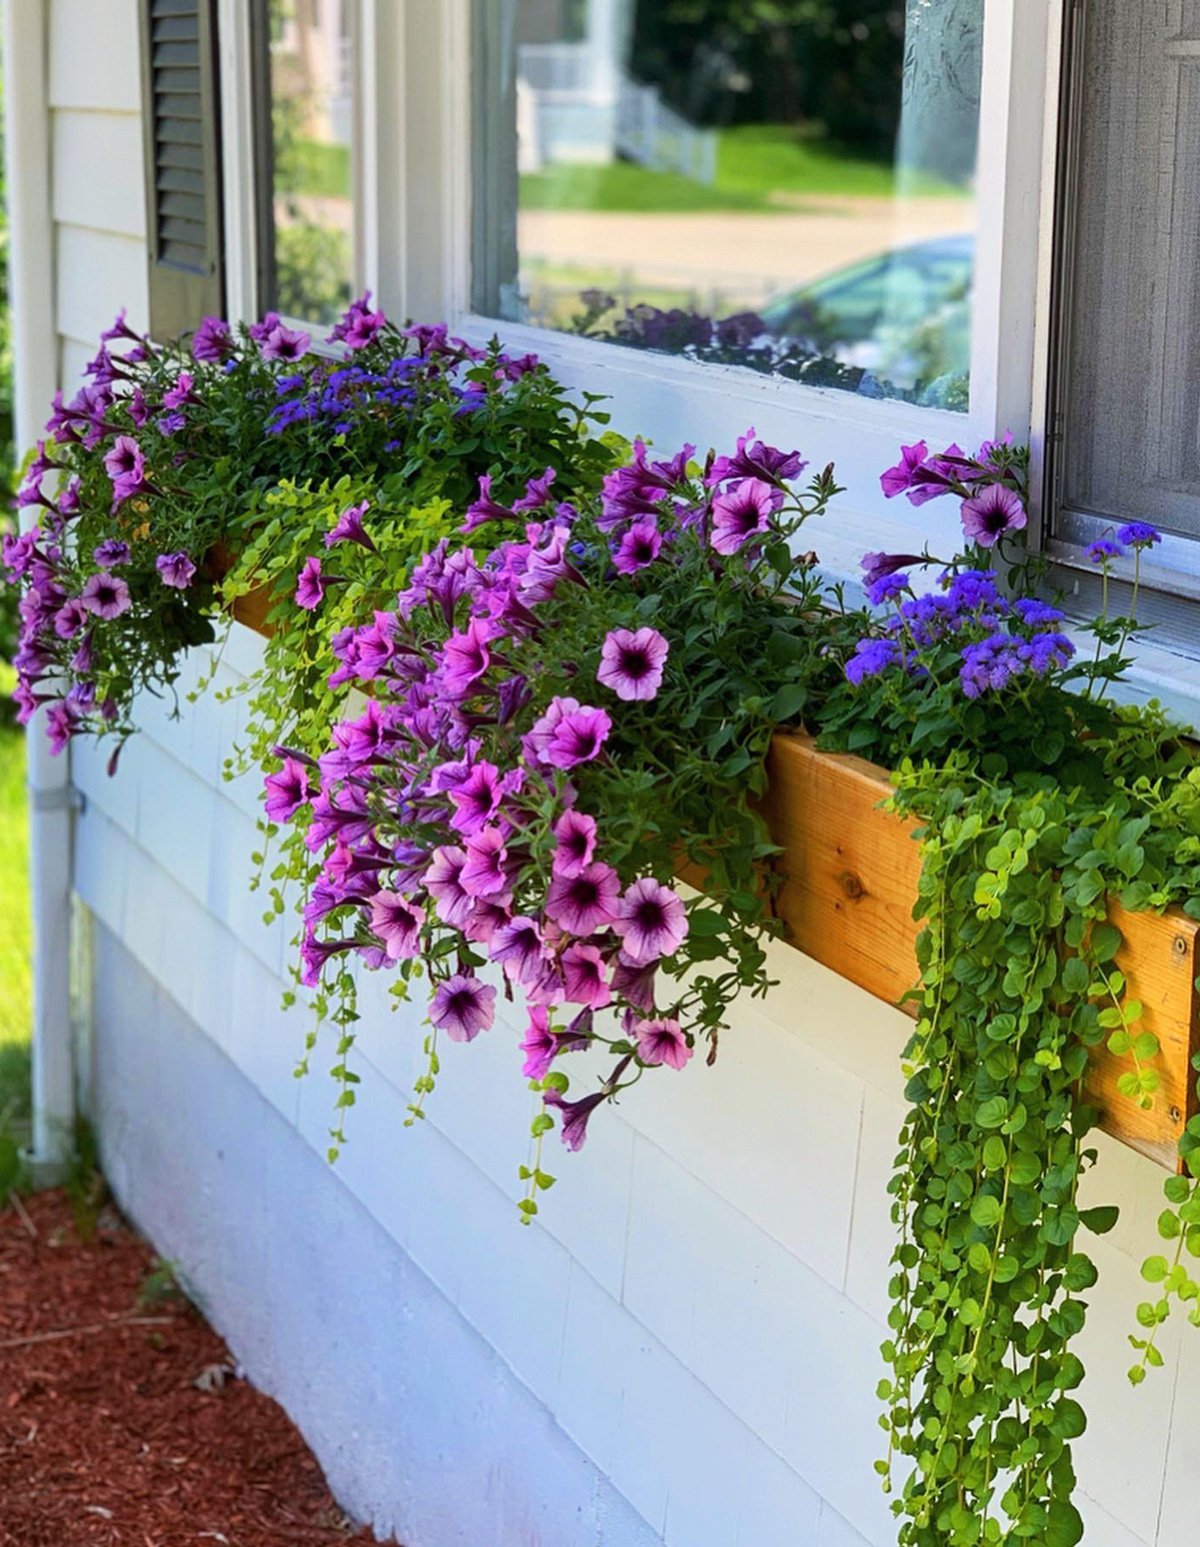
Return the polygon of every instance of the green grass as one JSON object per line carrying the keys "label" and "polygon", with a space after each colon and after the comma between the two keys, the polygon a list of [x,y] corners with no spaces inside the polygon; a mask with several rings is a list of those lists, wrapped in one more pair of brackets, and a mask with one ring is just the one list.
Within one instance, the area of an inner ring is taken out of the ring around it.
{"label": "green grass", "polygon": [[286,185],[286,191],[300,195],[341,199],[350,198],[352,187],[350,147],[307,139],[296,139],[286,150],[283,167],[277,174],[280,183]]}
{"label": "green grass", "polygon": [[[785,125],[747,125],[719,132],[715,183],[706,186],[674,173],[656,172],[621,161],[608,166],[558,166],[520,177],[521,209],[551,209],[678,213],[716,211],[784,212],[803,207],[805,202],[843,196],[888,198],[896,192],[892,163],[865,159],[850,149],[803,136]],[[906,192],[953,197],[968,191],[928,177],[906,188]]]}
{"label": "green grass", "polygon": [[0,730],[0,1117],[25,1119],[29,1111],[29,1047],[31,1016],[30,926],[28,880],[28,836],[26,806],[24,742],[20,731],[4,725]]}

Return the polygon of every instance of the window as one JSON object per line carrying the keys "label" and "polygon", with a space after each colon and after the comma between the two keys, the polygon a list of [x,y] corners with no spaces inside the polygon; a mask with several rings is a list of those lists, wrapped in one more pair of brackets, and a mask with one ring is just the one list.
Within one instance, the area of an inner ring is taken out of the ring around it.
{"label": "window", "polygon": [[255,7],[254,47],[258,98],[258,216],[260,310],[275,310],[289,317],[320,324],[332,321],[344,309],[356,287],[355,114],[355,32],[352,0],[261,0]]}
{"label": "window", "polygon": [[727,363],[859,394],[963,411],[968,407],[976,217],[975,196],[984,0],[693,0],[476,0],[473,306],[482,315],[638,348]]}
{"label": "window", "polygon": [[1121,0],[1088,0],[1076,8],[1069,44],[1070,71],[1066,107],[1067,155],[1060,191],[1057,368],[1050,422],[1052,451],[1048,486],[1052,552],[1071,563],[1083,545],[1128,520],[1149,519],[1166,534],[1144,575],[1159,590],[1200,598],[1200,296],[1195,277],[1200,269],[1200,4],[1190,0],[1154,5],[1130,5]]}

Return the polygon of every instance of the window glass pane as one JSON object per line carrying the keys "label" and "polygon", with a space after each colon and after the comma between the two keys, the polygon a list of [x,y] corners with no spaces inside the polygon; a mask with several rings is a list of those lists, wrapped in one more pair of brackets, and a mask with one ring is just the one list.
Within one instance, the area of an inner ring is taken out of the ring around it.
{"label": "window glass pane", "polygon": [[266,221],[265,287],[270,308],[292,317],[318,322],[333,320],[351,297],[354,269],[352,0],[270,0],[267,47],[269,63],[271,196]]}
{"label": "window glass pane", "polygon": [[855,393],[967,408],[975,216],[974,193],[984,0],[477,0],[475,306],[489,315],[643,348],[735,363]]}
{"label": "window glass pane", "polygon": [[[1121,0],[1090,0],[1079,43],[1073,238],[1064,276],[1065,330],[1061,492],[1068,513],[1095,515],[1101,522],[1147,519],[1180,536],[1200,537],[1200,110],[1200,0],[1164,6],[1129,6]],[[1075,520],[1068,525],[1087,536],[1100,534]]]}

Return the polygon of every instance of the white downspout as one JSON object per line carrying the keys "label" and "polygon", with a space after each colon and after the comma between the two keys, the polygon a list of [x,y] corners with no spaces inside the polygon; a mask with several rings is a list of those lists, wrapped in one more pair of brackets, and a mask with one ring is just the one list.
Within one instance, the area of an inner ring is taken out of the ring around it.
{"label": "white downspout", "polygon": [[[47,6],[44,0],[3,0],[5,170],[9,233],[9,291],[14,372],[14,433],[18,457],[31,446],[43,428],[58,375],[54,295],[54,251],[51,189]],[[52,759],[40,713],[30,725],[27,739],[30,839],[30,883],[33,929],[33,1026],[32,1059],[34,1120],[31,1159],[35,1180],[51,1180],[72,1150],[75,1103],[70,996],[70,926],[72,809],[68,753]]]}

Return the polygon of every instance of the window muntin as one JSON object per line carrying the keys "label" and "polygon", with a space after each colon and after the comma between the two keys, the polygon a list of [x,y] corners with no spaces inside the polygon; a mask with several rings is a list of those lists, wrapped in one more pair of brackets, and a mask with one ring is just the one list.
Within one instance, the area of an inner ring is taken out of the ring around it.
{"label": "window muntin", "polygon": [[1143,576],[1164,590],[1200,597],[1200,320],[1200,56],[1200,0],[1177,0],[1170,5],[1130,6],[1119,0],[1089,0],[1076,10],[1071,37],[1066,159],[1058,238],[1060,246],[1056,399],[1052,407],[1051,544],[1063,558],[1128,520],[1151,520],[1167,534]]}
{"label": "window muntin", "polygon": [[334,320],[346,306],[355,288],[356,257],[354,0],[267,0],[258,79],[270,110],[261,114],[260,201],[261,310],[273,310],[292,318],[320,324]]}
{"label": "window muntin", "polygon": [[803,19],[751,26],[740,0],[476,0],[473,305],[482,314],[635,347],[729,363],[863,394],[965,411],[968,398],[983,0],[834,0],[794,9]]}

